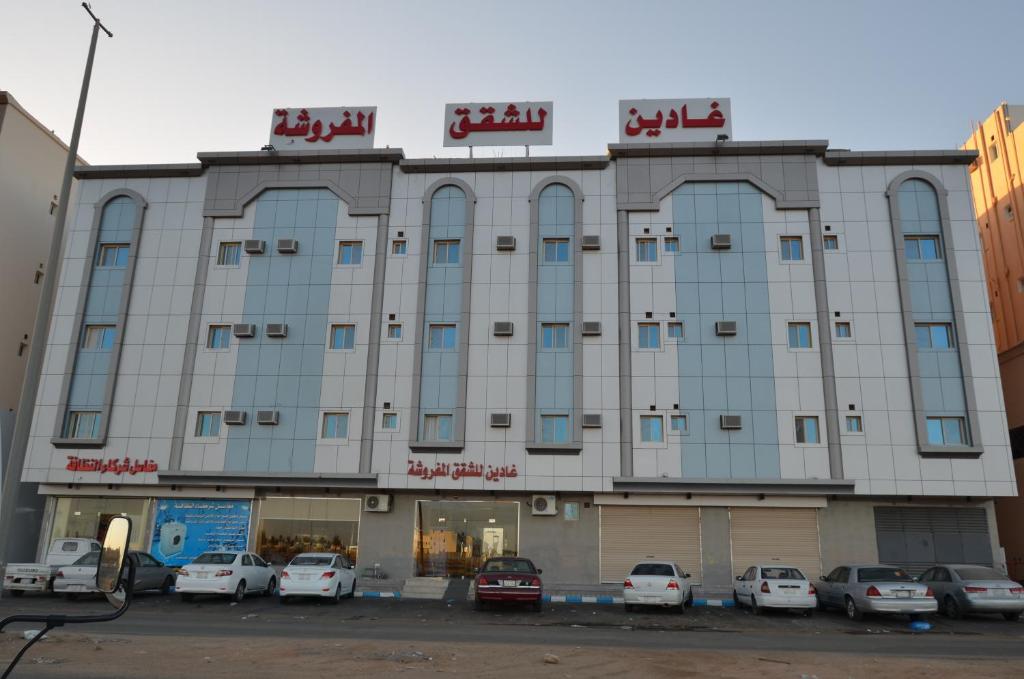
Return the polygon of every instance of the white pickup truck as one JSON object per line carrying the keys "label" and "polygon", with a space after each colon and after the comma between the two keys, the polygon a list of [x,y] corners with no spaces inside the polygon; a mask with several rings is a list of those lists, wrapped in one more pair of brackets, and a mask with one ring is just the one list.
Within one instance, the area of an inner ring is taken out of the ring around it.
{"label": "white pickup truck", "polygon": [[26,591],[36,591],[45,592],[51,589],[53,580],[59,567],[71,564],[88,552],[101,551],[101,544],[96,540],[84,538],[59,538],[52,541],[44,563],[11,563],[6,566],[2,588],[12,596],[20,596]]}

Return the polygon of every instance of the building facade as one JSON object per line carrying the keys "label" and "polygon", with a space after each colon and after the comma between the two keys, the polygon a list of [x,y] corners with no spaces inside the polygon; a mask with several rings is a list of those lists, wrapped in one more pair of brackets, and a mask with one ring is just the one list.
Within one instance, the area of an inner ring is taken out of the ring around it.
{"label": "building facade", "polygon": [[[1002,379],[1013,458],[1018,481],[1018,495],[1022,492],[1019,481],[1024,474],[1024,293],[1024,230],[1019,222],[1024,212],[1024,186],[1021,182],[1024,138],[1021,125],[1024,120],[1024,106],[1003,104],[977,126],[962,148],[978,153],[978,159],[969,166],[969,176],[987,276],[987,288]],[[1024,578],[1024,503],[1019,497],[999,500],[996,504],[999,527],[1004,540],[1010,574],[1018,579]]]}
{"label": "building facade", "polygon": [[650,556],[675,559],[709,592],[731,592],[731,579],[755,562],[780,559],[816,576],[843,561],[895,561],[916,569],[938,560],[1003,564],[992,500],[1015,492],[1001,387],[966,171],[975,154],[959,151],[887,153],[832,152],[823,141],[612,144],[604,156],[495,159],[405,159],[401,150],[200,153],[196,165],[82,167],[24,479],[39,483],[48,505],[43,537],[97,534],[110,516],[125,513],[136,521],[135,544],[173,563],[198,546],[248,546],[279,565],[301,550],[330,549],[357,556],[360,573],[392,578],[469,575],[490,554],[534,557],[549,583],[619,583],[634,561]]}

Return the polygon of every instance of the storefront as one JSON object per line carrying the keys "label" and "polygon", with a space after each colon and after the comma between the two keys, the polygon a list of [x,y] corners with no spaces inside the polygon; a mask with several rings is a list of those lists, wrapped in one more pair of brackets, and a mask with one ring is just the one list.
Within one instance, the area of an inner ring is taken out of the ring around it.
{"label": "storefront", "polygon": [[54,502],[53,517],[48,544],[54,539],[67,537],[90,538],[102,542],[111,519],[116,516],[125,516],[131,519],[133,528],[129,547],[134,550],[144,550],[148,548],[147,536],[151,512],[152,500],[148,498],[92,497],[55,497]]}
{"label": "storefront", "polygon": [[305,552],[329,552],[346,554],[353,562],[357,561],[361,500],[353,498],[265,497],[258,502],[258,513],[255,551],[268,562],[275,565],[285,565],[297,554]]}
{"label": "storefront", "polygon": [[416,528],[414,541],[417,575],[436,577],[464,577],[473,575],[486,559],[496,556],[517,556],[519,549],[519,501],[443,501],[417,500],[416,505]]}

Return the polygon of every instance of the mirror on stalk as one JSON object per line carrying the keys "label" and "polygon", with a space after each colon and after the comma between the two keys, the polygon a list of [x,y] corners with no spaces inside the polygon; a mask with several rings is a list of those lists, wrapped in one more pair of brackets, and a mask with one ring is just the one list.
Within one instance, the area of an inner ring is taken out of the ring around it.
{"label": "mirror on stalk", "polygon": [[131,532],[131,522],[129,518],[119,516],[111,519],[104,539],[96,578],[97,590],[104,593],[112,593],[116,591],[120,583],[121,575],[124,565]]}

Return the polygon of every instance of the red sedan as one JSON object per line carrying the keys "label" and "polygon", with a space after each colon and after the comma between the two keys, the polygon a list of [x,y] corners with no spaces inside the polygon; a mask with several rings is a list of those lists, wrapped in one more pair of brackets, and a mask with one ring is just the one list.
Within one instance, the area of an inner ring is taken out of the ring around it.
{"label": "red sedan", "polygon": [[542,572],[529,559],[514,557],[498,557],[487,560],[476,577],[475,582],[475,606],[479,611],[487,602],[520,602],[532,604],[534,610],[542,610],[542,582],[539,576]]}

